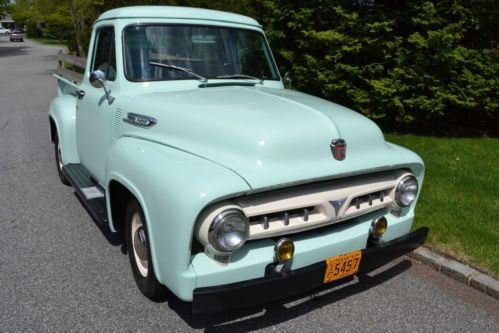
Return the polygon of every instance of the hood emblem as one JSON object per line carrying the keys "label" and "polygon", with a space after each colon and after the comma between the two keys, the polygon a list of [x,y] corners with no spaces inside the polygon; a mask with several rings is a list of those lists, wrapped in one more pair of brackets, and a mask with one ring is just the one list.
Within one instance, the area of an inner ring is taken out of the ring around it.
{"label": "hood emblem", "polygon": [[149,128],[157,124],[157,120],[155,118],[144,115],[133,113],[128,113],[126,118],[123,119],[123,121],[132,125],[145,128]]}
{"label": "hood emblem", "polygon": [[341,161],[345,159],[346,157],[346,144],[345,140],[341,139],[334,139],[336,140],[332,140],[330,146],[333,156],[336,160]]}
{"label": "hood emblem", "polygon": [[334,208],[336,217],[338,216],[339,211],[345,202],[346,202],[347,198],[341,198],[343,199],[329,201],[330,203],[333,207]]}

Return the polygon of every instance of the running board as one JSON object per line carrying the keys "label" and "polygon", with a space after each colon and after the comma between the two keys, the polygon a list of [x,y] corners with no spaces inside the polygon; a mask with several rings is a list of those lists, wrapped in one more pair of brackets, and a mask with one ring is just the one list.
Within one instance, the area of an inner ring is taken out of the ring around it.
{"label": "running board", "polygon": [[92,177],[86,168],[80,164],[69,164],[64,166],[62,170],[64,175],[71,184],[75,190],[75,194],[94,221],[98,224],[106,225],[108,224],[108,220],[106,204],[105,191]]}

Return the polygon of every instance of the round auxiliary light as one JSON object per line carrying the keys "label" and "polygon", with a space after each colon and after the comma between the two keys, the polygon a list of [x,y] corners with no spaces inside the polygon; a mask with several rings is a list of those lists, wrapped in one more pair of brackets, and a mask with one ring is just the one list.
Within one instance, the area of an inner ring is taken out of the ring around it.
{"label": "round auxiliary light", "polygon": [[249,235],[249,222],[243,212],[237,209],[229,209],[222,212],[215,217],[209,229],[209,233],[208,237],[210,245],[216,250],[220,252],[233,252],[240,248],[246,241]]}
{"label": "round auxiliary light", "polygon": [[387,219],[383,216],[373,219],[371,231],[372,235],[375,239],[380,239],[385,232],[386,232],[387,226]]}
{"label": "round auxiliary light", "polygon": [[294,254],[294,245],[293,241],[287,238],[281,238],[276,244],[274,248],[275,256],[275,257],[279,263],[283,263],[288,261],[292,259]]}
{"label": "round auxiliary light", "polygon": [[413,203],[416,198],[418,191],[418,182],[416,178],[412,175],[408,175],[401,180],[398,184],[396,188],[395,194],[395,198],[396,204],[400,207],[406,207]]}

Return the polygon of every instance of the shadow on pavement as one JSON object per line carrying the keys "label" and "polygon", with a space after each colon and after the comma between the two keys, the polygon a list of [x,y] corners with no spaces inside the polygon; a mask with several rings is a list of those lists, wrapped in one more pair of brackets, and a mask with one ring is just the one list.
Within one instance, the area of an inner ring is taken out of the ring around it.
{"label": "shadow on pavement", "polygon": [[25,55],[28,51],[27,49],[32,48],[29,46],[9,46],[7,47],[0,47],[0,57],[11,56]]}
{"label": "shadow on pavement", "polygon": [[[115,246],[120,246],[120,249],[123,254],[127,254],[127,252],[124,232],[122,230],[118,230],[118,232],[112,232],[108,226],[99,223],[93,220],[92,216],[89,212],[89,216],[93,223],[106,239],[110,245]],[[80,203],[84,209],[88,211],[86,207],[76,193],[76,192],[73,193]]]}
{"label": "shadow on pavement", "polygon": [[[358,277],[359,282],[340,287],[351,282],[355,279],[351,278],[330,285],[326,285],[316,290],[290,298],[276,302],[267,304],[257,307],[218,314],[203,316],[193,316],[191,313],[191,304],[182,301],[173,295],[171,295],[167,305],[174,311],[191,327],[197,329],[203,329],[207,332],[221,331],[234,332],[246,332],[270,327],[280,323],[288,321],[301,316],[309,312],[323,307],[356,294],[363,292],[377,286],[390,279],[408,270],[412,265],[411,261],[406,259],[391,267],[373,276],[363,274]],[[306,297],[306,300],[295,305],[287,306],[284,304],[302,299]],[[331,288],[336,287],[335,289],[328,292],[317,295],[317,293],[326,291]],[[248,316],[254,316],[250,318],[241,319]]]}

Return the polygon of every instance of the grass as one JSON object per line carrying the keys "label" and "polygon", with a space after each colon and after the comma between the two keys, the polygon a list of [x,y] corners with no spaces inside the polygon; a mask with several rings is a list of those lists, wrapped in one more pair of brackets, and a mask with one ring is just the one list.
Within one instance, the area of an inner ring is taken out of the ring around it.
{"label": "grass", "polygon": [[426,172],[421,194],[416,211],[415,226],[430,226],[430,231],[428,242],[435,250],[453,255],[499,277],[499,139],[489,138],[442,138],[392,134],[385,137],[389,141],[404,146],[418,153],[425,162]]}
{"label": "grass", "polygon": [[61,41],[57,39],[41,38],[35,38],[29,37],[29,41],[30,40],[36,43],[46,45],[50,45],[62,47],[66,48],[65,44],[63,43],[66,41]]}

